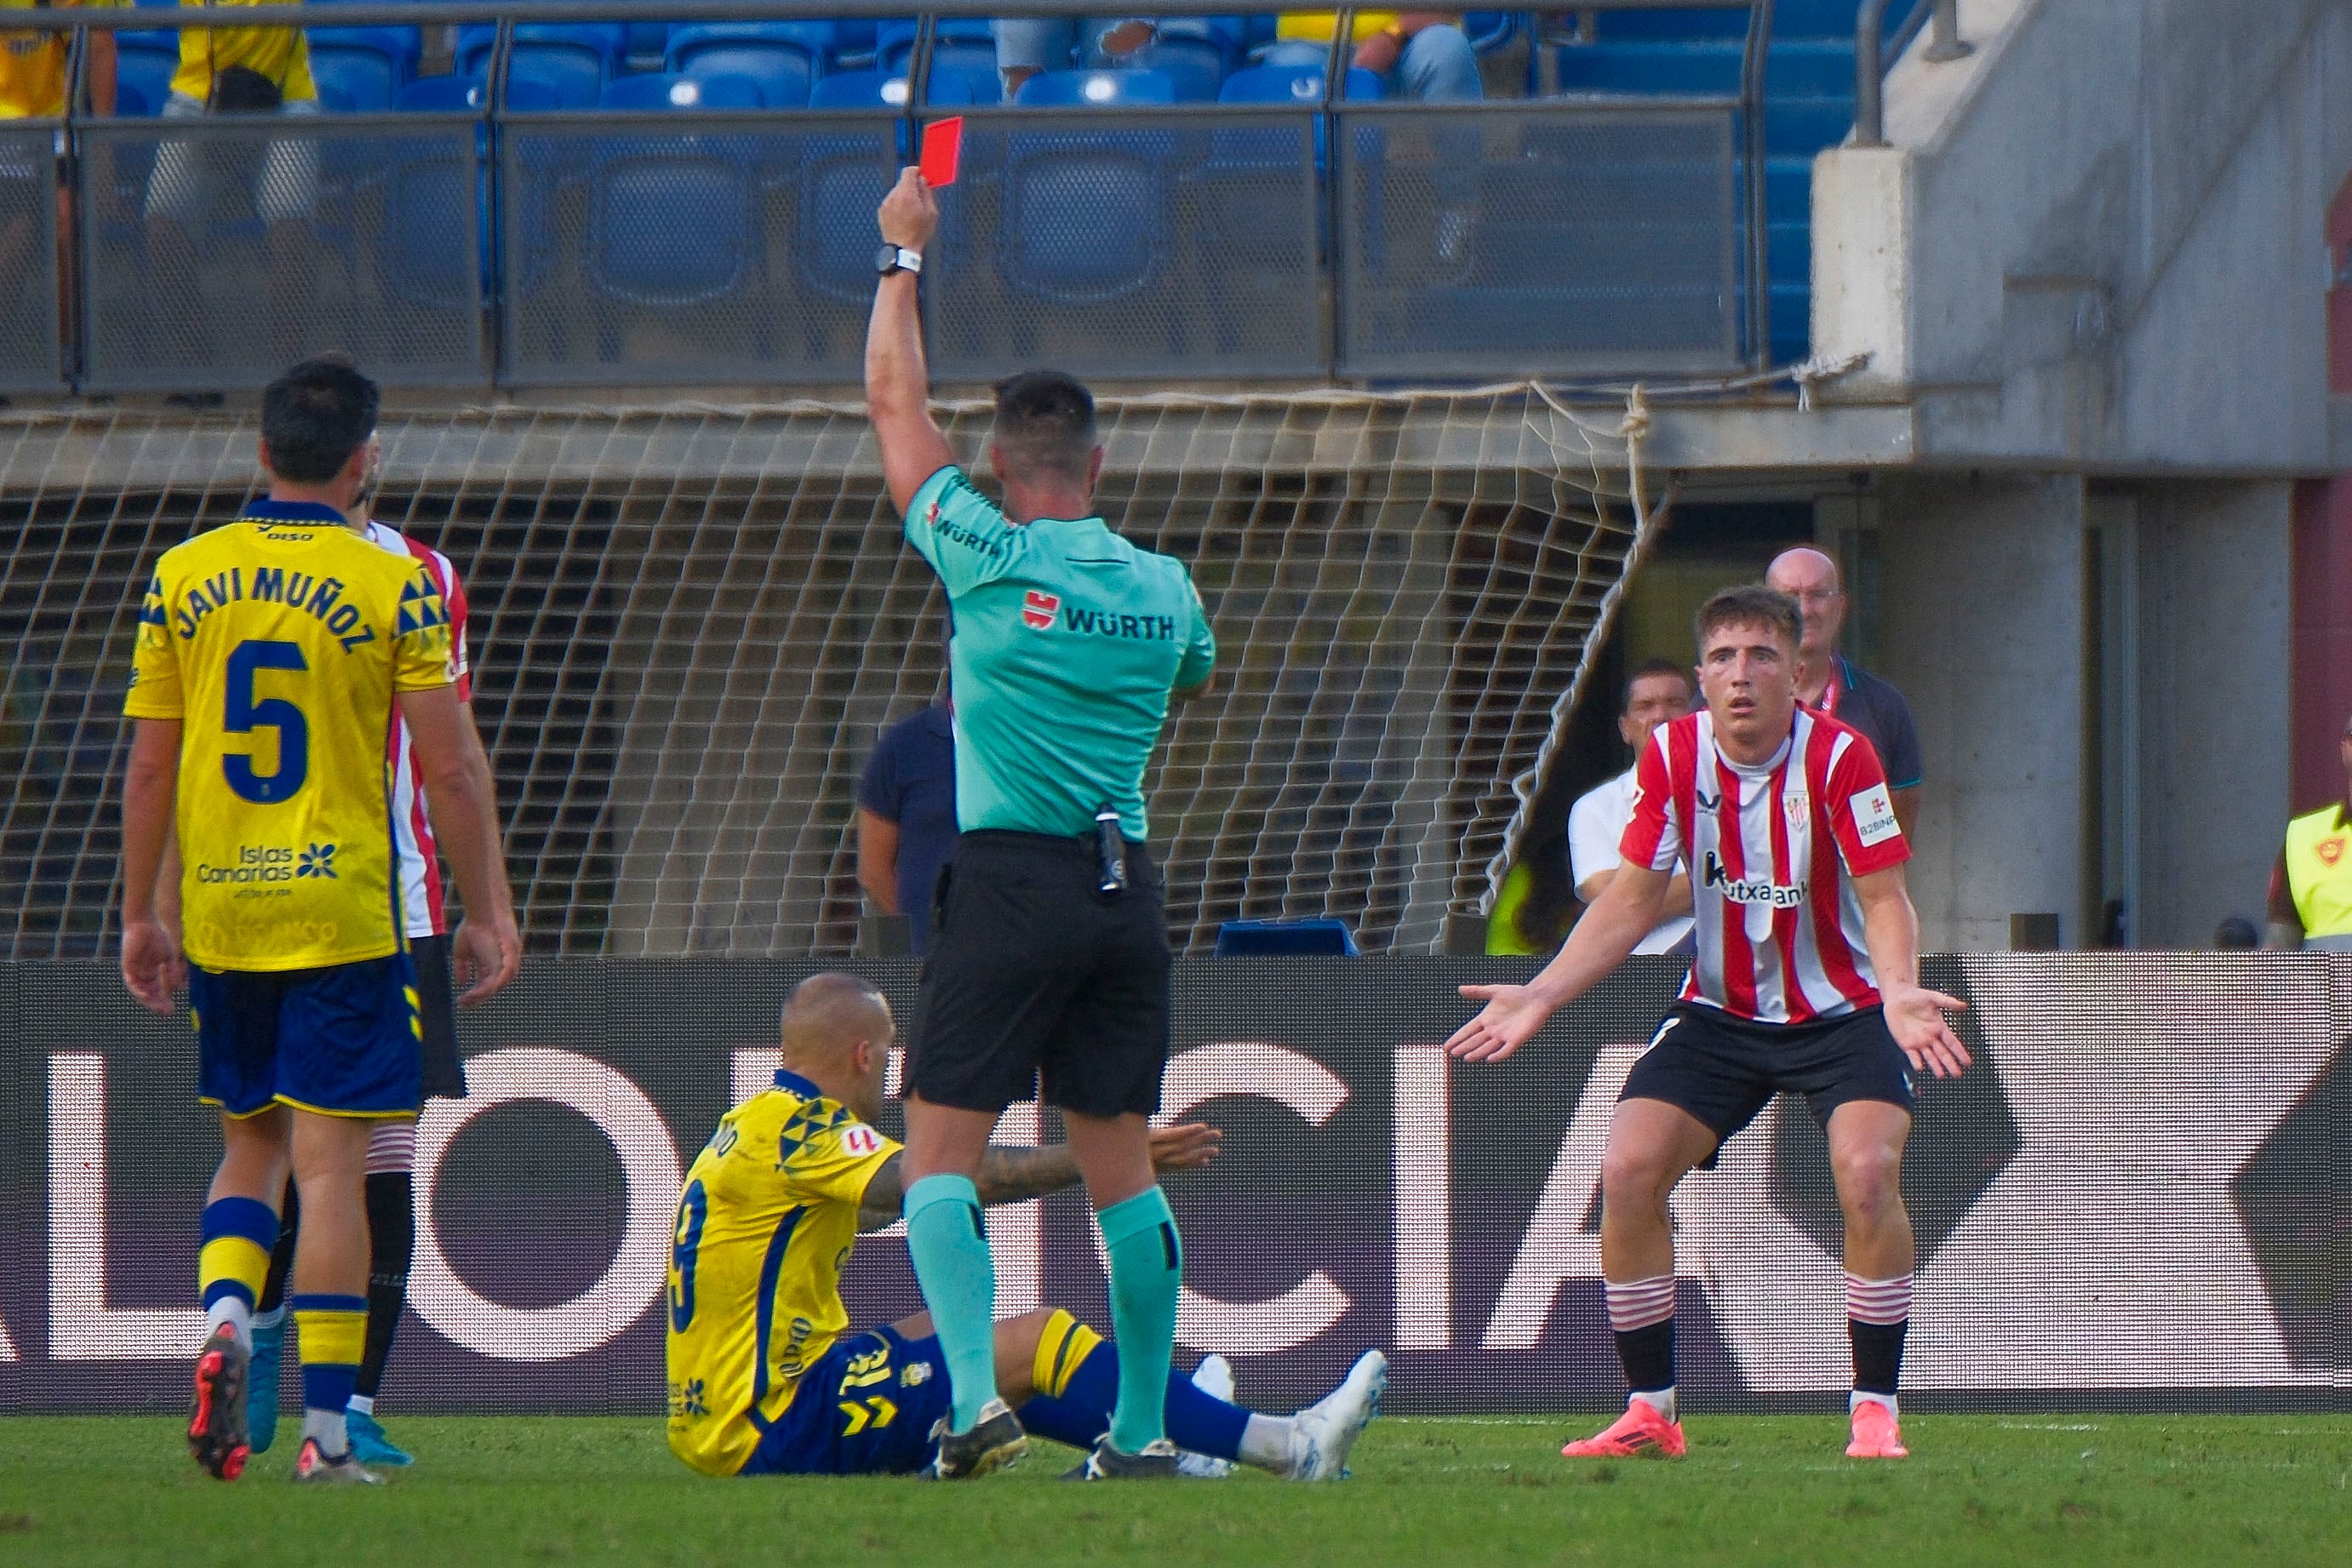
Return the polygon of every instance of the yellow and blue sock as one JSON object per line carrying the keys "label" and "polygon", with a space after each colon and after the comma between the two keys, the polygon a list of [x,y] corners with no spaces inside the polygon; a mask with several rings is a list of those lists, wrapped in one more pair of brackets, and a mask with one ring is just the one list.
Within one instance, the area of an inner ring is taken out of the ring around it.
{"label": "yellow and blue sock", "polygon": [[909,1253],[950,1374],[952,1399],[951,1431],[970,1431],[996,1393],[993,1341],[995,1279],[975,1184],[963,1175],[935,1174],[915,1182],[906,1192],[904,1205]]}
{"label": "yellow and blue sock", "polygon": [[267,1204],[248,1197],[226,1197],[210,1202],[201,1218],[198,1280],[208,1335],[226,1325],[240,1341],[250,1343],[254,1305],[264,1287],[278,1231],[278,1216]]}
{"label": "yellow and blue sock", "polygon": [[[1108,1429],[1122,1385],[1121,1363],[1118,1349],[1064,1310],[1053,1312],[1039,1342],[1031,1382],[1035,1394],[1018,1412],[1025,1427],[1037,1435],[1078,1447],[1091,1447]],[[1244,1436],[1253,1420],[1265,1419],[1206,1394],[1184,1376],[1171,1372],[1164,1382],[1165,1434],[1181,1448],[1225,1459],[1244,1458]]]}
{"label": "yellow and blue sock", "polygon": [[1120,1369],[1118,1397],[1109,1432],[1114,1446],[1122,1452],[1133,1455],[1165,1436],[1165,1404],[1181,1275],[1181,1250],[1173,1215],[1157,1185],[1099,1212],[1097,1217],[1109,1262],[1111,1315]]}
{"label": "yellow and blue sock", "polygon": [[304,1405],[304,1438],[315,1438],[327,1455],[338,1457],[349,1450],[345,1412],[353,1389],[365,1342],[367,1313],[364,1296],[296,1293],[291,1301],[301,1362]]}

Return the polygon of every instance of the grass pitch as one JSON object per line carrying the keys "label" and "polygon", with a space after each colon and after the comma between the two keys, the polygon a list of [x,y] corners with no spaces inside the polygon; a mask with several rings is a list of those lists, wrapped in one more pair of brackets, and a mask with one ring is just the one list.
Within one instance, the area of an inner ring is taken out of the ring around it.
{"label": "grass pitch", "polygon": [[709,1481],[671,1460],[656,1420],[391,1417],[390,1429],[419,1459],[380,1490],[297,1491],[285,1483],[290,1444],[256,1461],[241,1482],[221,1486],[192,1468],[174,1421],[145,1418],[0,1419],[0,1563],[389,1565],[432,1568],[477,1563],[714,1563],[735,1568],[859,1563],[1021,1568],[1050,1563],[1360,1565],[1528,1563],[1805,1564],[2330,1564],[2352,1563],[2352,1416],[1912,1416],[1909,1462],[1863,1464],[1843,1458],[1843,1422],[1835,1416],[1748,1418],[1697,1415],[1683,1462],[1567,1463],[1555,1457],[1559,1440],[1598,1424],[1593,1419],[1388,1419],[1373,1426],[1345,1484],[1303,1488],[1244,1473],[1229,1481],[1079,1489],[1052,1482],[1071,1455],[1046,1444],[1020,1472],[970,1486],[937,1487],[903,1479]]}

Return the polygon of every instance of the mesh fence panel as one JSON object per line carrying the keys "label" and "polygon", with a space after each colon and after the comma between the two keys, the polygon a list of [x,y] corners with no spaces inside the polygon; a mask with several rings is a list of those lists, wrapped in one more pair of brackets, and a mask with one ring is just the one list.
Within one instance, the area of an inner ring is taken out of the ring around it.
{"label": "mesh fence panel", "polygon": [[85,268],[89,296],[86,385],[92,389],[229,390],[259,386],[297,359],[333,349],[354,354],[389,384],[459,385],[485,381],[476,125],[446,119],[274,115],[96,123],[82,128],[81,197],[88,214]]}
{"label": "mesh fence panel", "polygon": [[[903,544],[861,410],[813,405],[628,412],[532,411],[386,418],[387,471],[376,514],[451,555],[472,599],[478,713],[497,769],[526,937],[541,953],[844,952],[857,940],[853,793],[878,730],[941,693],[941,599],[930,568]],[[1434,948],[1449,921],[1481,909],[1531,770],[1578,684],[1638,538],[1613,410],[1580,416],[1521,388],[1462,395],[1107,400],[1104,513],[1130,538],[1188,562],[1222,643],[1217,692],[1177,711],[1146,784],[1179,945],[1205,944],[1226,918],[1339,914],[1371,950]],[[20,958],[100,952],[113,905],[121,696],[137,594],[163,549],[234,513],[256,483],[252,425],[231,417],[178,422],[129,415],[18,422],[0,468],[0,623],[10,646],[0,734],[0,941]],[[958,404],[945,414],[951,446],[980,466],[988,409]]]}
{"label": "mesh fence panel", "polygon": [[1345,155],[1339,362],[1345,373],[1430,375],[1540,362],[1571,370],[1727,368],[1738,359],[1740,300],[1730,111],[1536,113],[1506,108],[1440,115],[1350,106],[1339,116]]}
{"label": "mesh fence panel", "polygon": [[0,132],[0,391],[54,391],[62,382],[59,324],[57,158],[54,150],[58,129],[48,122],[36,121]]}
{"label": "mesh fence panel", "polygon": [[1079,374],[1312,376],[1323,363],[1312,117],[1305,115],[1159,115],[1122,108],[1115,129],[1088,124],[1101,110],[998,114],[969,123],[962,174],[943,199],[940,285],[929,301],[934,363],[948,377],[986,378],[1008,363],[1053,363]]}
{"label": "mesh fence panel", "polygon": [[509,377],[520,384],[775,382],[855,383],[860,373],[864,330],[874,289],[875,207],[897,171],[895,119],[795,116],[791,130],[740,116],[675,116],[640,134],[523,118],[510,123],[504,140],[503,252],[508,259],[507,341]]}

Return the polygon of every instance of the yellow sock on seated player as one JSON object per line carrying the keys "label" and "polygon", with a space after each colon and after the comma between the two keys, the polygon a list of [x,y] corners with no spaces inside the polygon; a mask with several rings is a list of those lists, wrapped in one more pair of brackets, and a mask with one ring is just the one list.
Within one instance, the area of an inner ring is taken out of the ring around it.
{"label": "yellow sock on seated player", "polygon": [[278,1217],[266,1203],[242,1196],[217,1199],[208,1204],[202,1215],[198,1267],[200,1296],[206,1317],[207,1335],[227,1325],[240,1341],[250,1342],[252,1312],[267,1278],[278,1228]]}

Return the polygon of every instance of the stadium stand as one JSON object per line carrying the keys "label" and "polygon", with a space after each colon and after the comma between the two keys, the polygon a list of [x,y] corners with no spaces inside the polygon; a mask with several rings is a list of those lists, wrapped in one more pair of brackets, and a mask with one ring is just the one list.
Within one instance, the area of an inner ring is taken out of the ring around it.
{"label": "stadium stand", "polygon": [[698,79],[724,72],[756,81],[768,109],[787,109],[808,105],[813,86],[824,75],[837,41],[836,25],[827,21],[687,25],[672,29],[667,40],[664,69]]}

